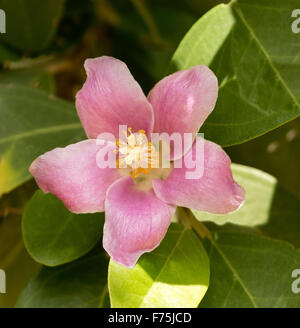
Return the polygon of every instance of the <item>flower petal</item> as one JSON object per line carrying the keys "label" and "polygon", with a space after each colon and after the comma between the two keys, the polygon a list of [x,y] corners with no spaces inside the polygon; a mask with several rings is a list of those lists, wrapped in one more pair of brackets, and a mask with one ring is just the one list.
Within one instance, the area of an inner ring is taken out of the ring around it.
{"label": "flower petal", "polygon": [[[243,188],[236,183],[233,179],[230,166],[231,162],[230,159],[221,147],[212,142],[197,138],[189,152],[185,154],[182,166],[182,168],[175,168],[165,180],[153,180],[153,187],[156,194],[159,198],[165,202],[202,211],[218,214],[230,213],[240,207],[244,200],[245,192]],[[193,167],[192,161],[195,161],[196,156],[198,156],[197,162],[199,166],[199,173],[202,165],[202,176],[195,179],[186,179],[186,172],[193,171],[186,166]],[[178,165],[178,161],[176,161],[174,166]],[[203,162],[199,164],[202,158]],[[197,155],[197,147],[199,156]]]}
{"label": "flower petal", "polygon": [[116,182],[108,189],[105,204],[105,220],[103,242],[104,248],[115,261],[128,267],[133,267],[141,255],[145,252],[149,252],[159,245],[167,230],[176,207],[164,203],[155,196],[153,189],[146,191],[138,190],[135,185],[131,177],[124,177]]}
{"label": "flower petal", "polygon": [[203,123],[214,108],[217,99],[218,91],[218,82],[216,77],[212,71],[204,65],[199,65],[186,70],[179,71],[166,77],[156,84],[149,94],[148,98],[153,107],[155,117],[154,132],[159,133],[165,132],[170,135],[179,132],[182,138],[184,133],[192,133],[194,138]]}
{"label": "flower petal", "polygon": [[117,136],[119,132],[119,125],[126,125],[136,131],[142,129],[146,131],[148,135],[151,133],[154,119],[152,107],[145,96],[140,86],[134,79],[124,62],[111,57],[104,56],[93,59],[87,59],[84,66],[87,74],[87,78],[81,90],[77,93],[76,100],[76,105],[78,113],[87,135],[90,138],[95,138],[102,133],[111,133]]}
{"label": "flower petal", "polygon": [[90,213],[104,211],[104,203],[107,188],[120,176],[117,169],[109,168],[99,168],[96,161],[97,155],[102,146],[97,145],[95,140],[90,139],[62,148],[57,148],[38,157],[31,165],[29,170],[34,177],[40,188],[45,192],[50,192],[57,196],[65,205],[69,210],[75,213]]}

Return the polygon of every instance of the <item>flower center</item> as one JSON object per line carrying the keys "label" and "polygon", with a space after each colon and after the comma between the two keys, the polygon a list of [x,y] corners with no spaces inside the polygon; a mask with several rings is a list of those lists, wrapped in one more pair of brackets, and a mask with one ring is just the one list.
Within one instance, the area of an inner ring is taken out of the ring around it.
{"label": "flower center", "polygon": [[149,174],[149,170],[155,168],[159,168],[159,153],[152,144],[148,139],[144,130],[140,130],[136,133],[132,133],[132,129],[128,127],[128,132],[124,130],[125,140],[117,140],[118,153],[117,166],[119,168],[131,168],[130,174],[132,178],[137,178],[141,174]]}

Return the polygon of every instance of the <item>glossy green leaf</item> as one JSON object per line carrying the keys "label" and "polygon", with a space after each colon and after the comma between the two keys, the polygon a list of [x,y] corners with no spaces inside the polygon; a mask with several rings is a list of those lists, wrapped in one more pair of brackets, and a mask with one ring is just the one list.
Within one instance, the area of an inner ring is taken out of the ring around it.
{"label": "glossy green leaf", "polygon": [[192,230],[185,229],[179,224],[172,224],[166,236],[159,247],[150,253],[144,254],[133,269],[129,269],[116,263],[111,260],[109,267],[109,284],[110,298],[112,307],[140,307],[138,308],[147,307],[151,308],[156,307],[196,307],[206,292],[209,282],[209,263],[207,255],[203,248],[201,242]]}
{"label": "glossy green leaf", "polygon": [[77,215],[68,211],[61,201],[51,194],[45,194],[39,190],[34,195],[26,207],[23,217],[22,227],[24,242],[29,253],[36,261],[49,266],[54,266],[75,260],[89,251],[94,247],[97,242],[100,242],[104,220],[104,213],[88,214],[83,214]]}
{"label": "glossy green leaf", "polygon": [[[45,72],[35,69],[19,69],[17,70],[7,70],[0,73],[0,83],[5,85],[9,88],[16,85],[27,86],[34,88],[43,90],[50,94],[54,93],[55,88],[55,84],[53,76]],[[11,178],[6,174],[5,178],[6,179],[2,178],[4,182],[3,183]],[[0,195],[2,194],[1,187],[0,188]],[[1,151],[0,153],[0,162],[1,160]],[[0,165],[1,168],[1,162]],[[1,84],[0,87],[1,89]],[[1,127],[0,130],[1,132]],[[1,150],[1,145],[0,148]],[[3,190],[6,191],[8,190]]]}
{"label": "glossy green leaf", "polygon": [[217,76],[219,81],[219,96],[215,110],[209,117],[202,129],[207,139],[212,140],[223,146],[233,145],[259,136],[296,117],[300,114],[300,75],[296,73],[300,64],[299,49],[298,50],[299,35],[292,33],[291,26],[292,22],[291,13],[297,7],[298,1],[294,0],[283,1],[279,0],[236,0],[227,5],[219,5],[200,18],[185,36],[174,55],[172,61],[172,70],[185,69],[198,64],[205,64],[210,66]]}
{"label": "glossy green leaf", "polygon": [[0,0],[0,8],[4,10],[6,14],[6,33],[2,35],[0,38],[15,48],[27,51],[36,51],[41,50],[48,46],[53,37],[62,14],[63,8],[64,0],[45,0],[41,1],[37,0]]}
{"label": "glossy green leaf", "polygon": [[109,302],[107,286],[107,271],[108,259],[102,247],[97,247],[87,255],[73,262],[57,267],[52,268],[48,267],[43,267],[39,273],[31,279],[21,294],[16,306],[20,308],[80,308],[109,307]]}
{"label": "glossy green leaf", "polygon": [[73,105],[68,102],[59,99],[39,90],[27,87],[23,87],[15,85],[0,85],[0,122],[6,122],[0,126],[0,195],[6,193],[27,180],[31,178],[28,168],[34,159],[38,156],[56,147],[63,146],[76,142],[83,138],[84,134],[75,109]]}
{"label": "glossy green leaf", "polygon": [[300,252],[287,243],[273,240],[255,234],[242,232],[222,231],[213,232],[210,239],[205,239],[204,244],[209,255],[211,266],[211,284],[199,307],[260,307],[273,307],[277,308],[284,307],[300,308],[300,294],[293,293],[292,288],[292,284],[295,278],[292,278],[292,271],[299,268],[300,260]]}
{"label": "glossy green leaf", "polygon": [[257,227],[262,232],[274,238],[285,240],[290,242],[300,248],[300,241],[299,237],[300,231],[300,201],[278,184],[276,179],[268,174],[256,169],[240,165],[233,164],[232,169],[234,178],[246,191],[246,200],[241,208],[229,214],[222,215],[218,215],[192,210],[193,213],[199,221],[211,221],[220,225],[227,223],[231,223],[249,227]]}

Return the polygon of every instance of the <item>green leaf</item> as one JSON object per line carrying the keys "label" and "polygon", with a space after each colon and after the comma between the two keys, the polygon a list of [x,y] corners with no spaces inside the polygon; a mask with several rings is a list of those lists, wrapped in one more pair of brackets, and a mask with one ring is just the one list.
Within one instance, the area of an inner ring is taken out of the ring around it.
{"label": "green leaf", "polygon": [[0,219],[0,269],[5,270],[6,276],[6,294],[0,294],[0,308],[8,308],[14,306],[19,294],[24,287],[30,277],[39,269],[40,265],[33,261],[25,249],[21,232],[21,218],[17,215],[9,215],[2,220]]}
{"label": "green leaf", "polygon": [[104,213],[88,214],[83,214],[77,215],[68,211],[60,200],[51,194],[45,194],[39,190],[34,195],[26,207],[23,216],[22,226],[24,242],[28,252],[36,261],[49,266],[54,266],[63,264],[74,260],[85,254],[92,249],[101,237],[104,220]]}
{"label": "green leaf", "polygon": [[79,122],[74,106],[68,102],[59,99],[39,90],[27,87],[23,87],[15,85],[0,85],[0,121],[5,123],[0,125],[0,195],[6,193],[27,180],[31,178],[28,168],[34,159],[45,152],[59,146],[64,146],[79,141],[84,135],[81,125]]}
{"label": "green leaf", "polygon": [[179,224],[171,224],[169,231],[159,247],[150,253],[144,254],[133,269],[129,269],[116,263],[111,260],[109,267],[109,276],[108,280],[109,284],[110,298],[112,307],[128,307],[132,308],[137,307],[196,307],[204,295],[208,287],[209,281],[209,263],[207,255],[202,246],[201,242],[197,237],[192,230],[185,229]]}
{"label": "green leaf", "polygon": [[300,208],[300,201],[278,184],[276,179],[268,174],[256,169],[240,165],[233,164],[232,169],[234,178],[246,191],[246,198],[245,202],[241,208],[229,214],[222,215],[218,215],[192,210],[191,210],[195,217],[200,221],[211,221],[220,225],[227,223],[231,223],[249,227],[256,227],[262,232],[274,238],[285,240],[293,243],[296,247],[300,247],[299,233],[300,229],[300,222],[299,218]]}
{"label": "green leaf", "polygon": [[53,37],[62,14],[63,8],[64,0],[46,0],[42,1],[36,0],[0,0],[0,8],[4,10],[6,14],[6,32],[1,38],[10,45],[18,49],[26,51],[39,51],[47,47],[50,43]]}
{"label": "green leaf", "polygon": [[300,75],[296,73],[300,64],[298,44],[299,36],[291,31],[292,20],[291,15],[292,10],[297,7],[297,0],[291,0],[283,1],[279,0],[236,0],[227,5],[219,5],[200,18],[183,39],[172,59],[172,70],[186,69],[194,65],[203,64],[209,65],[218,77],[219,83],[219,95],[216,107],[202,128],[206,138],[224,146],[240,143],[256,137],[293,119],[300,114]]}
{"label": "green leaf", "polygon": [[85,256],[71,263],[52,268],[48,267],[43,267],[41,271],[34,277],[30,280],[28,284],[21,294],[16,306],[20,308],[70,308],[103,307],[109,307],[109,303],[107,285],[107,271],[108,259],[102,247],[98,247]]}
{"label": "green leaf", "polygon": [[293,280],[292,275],[293,270],[299,268],[300,258],[300,252],[287,243],[272,240],[268,238],[250,233],[226,231],[213,232],[210,238],[203,241],[210,258],[211,268],[211,284],[199,307],[273,307],[277,308],[284,307],[300,308],[300,294],[294,294],[291,289]]}
{"label": "green leaf", "polygon": [[55,86],[55,82],[53,76],[45,72],[40,71],[36,69],[23,69],[19,70],[15,70],[5,71],[0,74],[0,83],[9,84],[28,86],[40,89],[52,94],[54,94]]}
{"label": "green leaf", "polygon": [[40,265],[33,261],[33,260],[26,251],[22,237],[21,226],[21,215],[24,206],[32,194],[35,187],[33,183],[29,182],[11,193],[0,198],[0,269],[5,270],[6,276],[6,294],[0,294],[0,308],[8,308],[14,306],[19,295],[19,294],[33,273],[37,272],[40,267]]}

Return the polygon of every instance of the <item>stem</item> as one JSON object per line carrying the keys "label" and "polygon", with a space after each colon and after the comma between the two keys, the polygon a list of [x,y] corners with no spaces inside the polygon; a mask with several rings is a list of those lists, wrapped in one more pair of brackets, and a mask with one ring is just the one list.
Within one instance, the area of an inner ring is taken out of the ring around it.
{"label": "stem", "polygon": [[204,224],[197,220],[192,213],[188,208],[179,208],[179,218],[183,225],[186,227],[192,228],[197,234],[201,239],[207,238],[212,239],[211,234]]}
{"label": "stem", "polygon": [[189,217],[189,215],[185,208],[179,207],[177,208],[178,212],[178,219],[186,229],[190,229],[192,228],[191,223]]}

